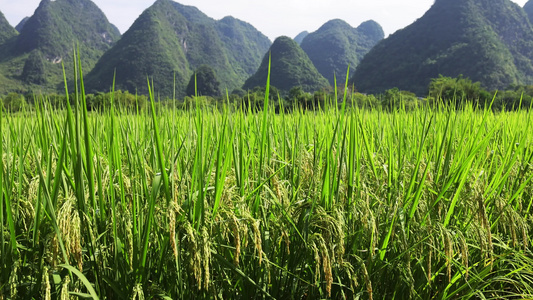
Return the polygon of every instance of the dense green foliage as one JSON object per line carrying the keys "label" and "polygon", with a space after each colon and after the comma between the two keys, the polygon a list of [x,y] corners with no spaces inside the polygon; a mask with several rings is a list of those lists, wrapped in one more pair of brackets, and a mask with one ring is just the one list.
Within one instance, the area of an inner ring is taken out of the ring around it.
{"label": "dense green foliage", "polygon": [[3,108],[9,112],[17,112],[24,109],[27,105],[27,104],[26,100],[24,96],[16,93],[9,93],[9,94],[2,98],[0,103],[3,107]]}
{"label": "dense green foliage", "polygon": [[[304,91],[301,86],[296,86],[287,92],[270,86],[269,93],[270,105],[278,113],[283,112],[290,112],[296,109],[300,109],[313,111],[335,106],[334,100],[336,96],[339,109],[345,99],[347,107],[357,107],[363,109],[372,109],[390,111],[401,109],[409,111],[428,106],[436,109],[440,106],[453,106],[460,109],[466,106],[474,105],[476,109],[483,109],[492,103],[492,110],[497,111],[530,109],[533,97],[533,85],[511,85],[506,90],[488,91],[482,88],[479,82],[473,82],[469,79],[461,76],[454,78],[440,76],[432,80],[428,87],[428,98],[417,97],[414,93],[393,88],[378,94],[362,94],[350,89],[336,91],[328,87],[312,93]],[[189,110],[197,105],[214,108],[229,104],[232,109],[241,109],[257,112],[263,109],[266,88],[258,86],[248,91],[239,88],[227,93],[220,93],[219,83],[211,67],[205,66],[197,71],[210,82],[206,87],[198,86],[199,98],[195,100],[194,74],[190,79],[188,87],[190,91],[189,96],[183,98],[163,97],[158,99],[158,106],[170,108]],[[142,110],[147,108],[146,96],[133,94],[126,91],[117,90],[112,93],[106,93],[98,92],[86,95],[87,109],[99,111],[110,108],[112,97],[117,109],[124,109],[128,111]],[[66,97],[52,93],[43,94],[38,91],[21,94],[10,93],[11,98],[20,96],[25,98],[24,109],[29,110],[37,109],[35,99],[41,98],[51,107],[55,109],[65,108],[67,101]],[[70,104],[74,105],[74,95],[70,95]]]}
{"label": "dense green foliage", "polygon": [[533,97],[533,85],[512,85],[503,90],[493,91],[487,91],[482,87],[480,82],[474,82],[468,78],[464,78],[462,75],[456,78],[440,76],[431,80],[428,89],[428,94],[427,103],[435,108],[441,105],[459,108],[472,105],[477,108],[484,108],[492,104],[491,108],[495,111],[530,109]]}
{"label": "dense green foliage", "polygon": [[13,86],[13,82],[6,77],[11,73],[11,68],[7,67],[1,65],[1,61],[8,55],[8,50],[9,45],[16,36],[17,32],[9,23],[5,18],[3,14],[0,11],[0,95],[5,93],[5,91],[9,88]]}
{"label": "dense green foliage", "polygon": [[366,92],[379,92],[395,87],[414,92],[419,95],[425,95],[430,79],[438,77],[440,73],[444,76],[456,77],[462,74],[488,89],[500,89],[512,84],[533,84],[533,29],[523,9],[509,0],[437,0],[424,16],[411,25],[397,32],[375,46],[361,62],[356,71],[353,81],[358,90]]}
{"label": "dense green foliage", "polygon": [[298,43],[300,46],[304,38],[308,35],[309,35],[309,32],[308,31],[304,31],[300,33],[294,38],[294,41]]}
{"label": "dense green foliage", "polygon": [[429,98],[433,101],[442,101],[453,104],[462,105],[468,101],[474,101],[475,104],[481,104],[490,103],[493,97],[490,93],[484,90],[479,82],[472,82],[470,79],[461,77],[453,78],[441,76],[440,77],[432,79],[429,88]]}
{"label": "dense green foliage", "polygon": [[533,108],[533,85],[511,85],[507,90],[502,91],[497,94],[494,105],[496,108],[510,110],[525,109],[529,109]]}
{"label": "dense green foliage", "polygon": [[227,85],[228,88],[234,87],[240,87],[249,76],[255,73],[265,53],[271,45],[271,41],[250,24],[229,16],[217,22],[216,26],[222,41],[227,49],[228,59],[234,71],[237,75],[238,82],[232,82]]}
{"label": "dense green foliage", "polygon": [[5,18],[5,17],[1,11],[0,13],[0,44],[2,44],[7,40],[17,35],[17,31],[13,28]]}
{"label": "dense green foliage", "polygon": [[301,47],[307,54],[317,69],[329,82],[333,87],[335,76],[339,85],[344,85],[346,78],[346,74],[349,66],[354,71],[360,61],[378,42],[384,38],[384,34],[383,30],[379,24],[373,21],[368,21],[361,24],[358,28],[354,28],[344,21],[336,19],[328,22],[321,27],[316,31],[306,36],[301,43]]}
{"label": "dense green foliage", "polygon": [[153,80],[159,93],[164,96],[171,96],[175,93],[179,98],[186,95],[186,87],[193,72],[202,65],[207,65],[214,69],[223,89],[231,90],[240,86],[258,67],[262,57],[270,45],[269,39],[247,23],[230,17],[217,21],[210,18],[194,7],[182,5],[169,0],[158,0],[140,16],[117,44],[103,56],[87,78],[88,87],[92,90],[108,90],[113,82],[113,75],[116,70],[116,87],[133,92],[147,93],[146,77]]}
{"label": "dense green foliage", "polygon": [[[67,96],[59,94],[44,94],[30,92],[23,94],[13,92],[4,96],[0,96],[0,103],[3,104],[5,109],[10,112],[17,112],[22,110],[27,112],[39,110],[39,106],[45,103],[46,107],[56,110],[66,109],[68,103],[72,106],[77,103],[74,92]],[[131,112],[135,112],[139,110],[143,110],[147,108],[147,96],[131,94],[127,91],[116,90],[116,91],[105,93],[85,94],[87,111],[102,111],[109,110],[113,104],[114,108],[118,111],[126,113]]]}
{"label": "dense green foliage", "polygon": [[220,83],[216,77],[215,71],[210,67],[206,65],[201,65],[195,72],[191,77],[189,82],[187,86],[187,96],[209,96],[216,97],[221,95]]}
{"label": "dense green foliage", "polygon": [[42,54],[39,50],[33,50],[29,55],[25,62],[21,77],[21,80],[26,83],[31,84],[44,85],[46,82],[45,71],[45,59]]}
{"label": "dense green foliage", "polygon": [[116,28],[110,24],[101,10],[91,0],[43,0],[33,14],[25,23],[19,35],[8,45],[0,49],[0,69],[8,70],[3,74],[11,80],[20,82],[14,85],[0,86],[0,93],[21,89],[28,90],[55,91],[60,90],[63,82],[62,63],[68,68],[73,68],[73,52],[78,45],[82,58],[84,72],[90,71],[98,59],[115,42],[119,39],[120,34]]}
{"label": "dense green foliage", "polygon": [[272,45],[269,51],[264,57],[262,62],[257,72],[246,81],[243,87],[245,89],[251,89],[257,86],[264,86],[267,80],[270,57],[271,59],[271,85],[285,92],[289,91],[294,87],[298,86],[307,92],[313,92],[329,86],[328,82],[317,70],[307,55],[297,43],[293,39],[283,36],[276,39]]}
{"label": "dense green foliage", "polygon": [[387,90],[378,96],[380,106],[386,111],[394,111],[400,109],[407,111],[410,111],[418,109],[426,104],[425,100],[419,100],[414,93],[407,91],[402,91],[397,88]]}

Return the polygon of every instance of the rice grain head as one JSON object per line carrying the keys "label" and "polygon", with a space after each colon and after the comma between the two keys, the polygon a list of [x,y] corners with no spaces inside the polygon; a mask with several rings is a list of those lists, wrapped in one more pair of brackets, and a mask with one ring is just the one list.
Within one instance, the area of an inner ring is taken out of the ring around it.
{"label": "rice grain head", "polygon": [[69,300],[69,290],[70,278],[69,276],[65,276],[63,284],[61,289],[60,300]]}
{"label": "rice grain head", "polygon": [[262,263],[262,257],[263,253],[262,248],[262,242],[261,233],[259,229],[260,224],[260,220],[255,220],[250,216],[248,216],[248,221],[250,222],[252,230],[255,249],[255,253],[259,258],[259,265],[263,264]]}
{"label": "rice grain head", "polygon": [[[9,283],[10,293],[11,299],[18,299],[18,271],[19,267],[21,264],[20,258],[16,259],[11,272],[9,279]],[[20,256],[20,253],[19,255],[16,256]]]}
{"label": "rice grain head", "polygon": [[176,219],[176,215],[174,207],[175,203],[173,200],[170,205],[168,219],[169,217],[169,227],[170,243],[176,262],[178,259],[178,253],[176,239],[175,225]]}
{"label": "rice grain head", "polygon": [[74,207],[74,198],[69,196],[58,211],[58,223],[62,239],[64,240],[67,257],[76,261],[78,269],[83,272],[83,263],[82,248],[81,244],[83,239],[81,235],[81,220],[78,211]]}
{"label": "rice grain head", "polygon": [[133,291],[132,300],[143,300],[145,299],[143,291],[142,284],[139,283],[134,286]]}
{"label": "rice grain head", "polygon": [[452,267],[453,253],[453,246],[451,234],[449,231],[444,228],[443,227],[444,233],[444,243],[446,260],[448,283],[451,283],[452,272],[451,267]]}
{"label": "rice grain head", "polygon": [[45,266],[43,270],[42,281],[42,287],[43,291],[42,292],[44,296],[43,300],[51,300],[51,288],[49,279],[48,268]]}
{"label": "rice grain head", "polygon": [[202,246],[203,258],[202,262],[204,275],[204,286],[205,290],[209,290],[210,279],[210,275],[211,253],[211,244],[209,234],[205,225],[202,229]]}
{"label": "rice grain head", "polygon": [[187,244],[187,250],[189,257],[189,265],[192,270],[198,285],[198,289],[200,290],[202,286],[202,261],[201,256],[202,254],[198,246],[198,242],[196,234],[194,229],[188,220],[186,222],[184,227],[186,233],[187,241],[186,246]]}
{"label": "rice grain head", "polygon": [[239,222],[235,215],[233,213],[231,216],[231,221],[230,226],[233,232],[235,247],[234,263],[237,267],[239,265],[239,261],[241,252],[241,239]]}
{"label": "rice grain head", "polygon": [[363,263],[365,262],[361,262],[362,267],[364,275],[366,285],[368,294],[369,294],[369,300],[373,300],[373,293],[372,282],[371,282],[369,274],[365,264]]}

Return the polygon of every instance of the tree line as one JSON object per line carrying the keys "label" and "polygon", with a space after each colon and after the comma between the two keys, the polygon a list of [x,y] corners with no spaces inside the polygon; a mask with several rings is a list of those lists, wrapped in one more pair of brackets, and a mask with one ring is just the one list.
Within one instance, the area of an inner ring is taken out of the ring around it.
{"label": "tree line", "polygon": [[[357,92],[356,87],[352,86],[345,91],[343,86],[326,88],[312,93],[305,92],[301,87],[294,87],[289,91],[282,91],[271,85],[269,93],[271,103],[279,111],[289,111],[295,108],[301,108],[307,110],[315,110],[342,103],[345,92],[348,106],[356,106],[360,108],[380,108],[384,110],[390,110],[400,108],[408,110],[425,105],[443,105],[459,107],[466,105],[481,107],[492,104],[492,109],[497,111],[502,110],[530,109],[532,103],[533,95],[533,85],[512,85],[502,91],[488,91],[482,87],[480,83],[461,76],[455,78],[440,76],[431,80],[426,98],[417,97],[414,93],[393,88],[378,94],[364,94]],[[223,92],[213,70],[203,65],[192,77],[187,87],[187,96],[182,99],[159,98],[156,93],[157,105],[183,109],[193,108],[197,105],[210,106],[216,106],[222,103],[254,111],[262,109],[265,96],[265,87],[257,87],[247,91],[239,88],[232,91]],[[149,98],[145,95],[133,94],[127,91],[118,90],[113,92],[90,94],[86,95],[87,109],[94,111],[101,111],[110,107],[112,102],[116,109],[132,111],[146,109]],[[14,112],[30,109],[38,103],[43,103],[54,108],[65,108],[67,99],[66,95],[51,94],[43,95],[30,92],[23,94],[13,92],[0,98],[4,111]],[[74,106],[76,100],[75,95],[71,93],[69,97],[70,104]]]}

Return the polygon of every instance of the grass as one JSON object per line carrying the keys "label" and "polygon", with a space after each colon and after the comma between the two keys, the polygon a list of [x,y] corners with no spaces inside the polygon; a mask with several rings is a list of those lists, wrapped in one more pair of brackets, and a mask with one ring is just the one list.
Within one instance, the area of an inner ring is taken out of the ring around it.
{"label": "grass", "polygon": [[126,114],[114,109],[91,114],[84,109],[83,81],[76,82],[74,105],[63,110],[51,109],[43,96],[35,110],[12,114],[0,112],[0,196],[0,299],[58,299],[81,298],[104,299],[384,299],[533,298],[533,265],[531,247],[533,180],[532,116],[527,111],[494,113],[489,109],[421,108],[408,112],[401,109],[390,112],[330,107],[313,112],[296,109],[290,114],[276,115],[265,97],[265,109],[259,114],[221,104],[219,108],[198,106],[188,111],[155,108],[154,93],[151,89],[151,109]]}

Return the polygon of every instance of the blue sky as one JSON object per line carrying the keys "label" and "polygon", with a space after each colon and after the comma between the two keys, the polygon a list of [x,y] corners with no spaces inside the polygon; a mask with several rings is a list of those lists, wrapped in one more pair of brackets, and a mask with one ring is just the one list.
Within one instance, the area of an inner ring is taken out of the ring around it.
{"label": "blue sky", "polygon": [[[195,6],[212,18],[219,19],[229,15],[250,23],[272,40],[279,36],[284,35],[292,37],[305,30],[312,32],[329,20],[337,18],[343,19],[355,27],[364,21],[372,19],[380,23],[387,35],[410,24],[423,15],[429,8],[435,0],[291,0],[180,0],[179,3]],[[153,4],[154,0],[93,0],[104,12],[110,21],[115,24],[123,34],[139,15],[147,8]],[[0,10],[14,27],[23,17],[32,15],[40,0],[0,0]],[[512,0],[522,7],[528,0]]]}

